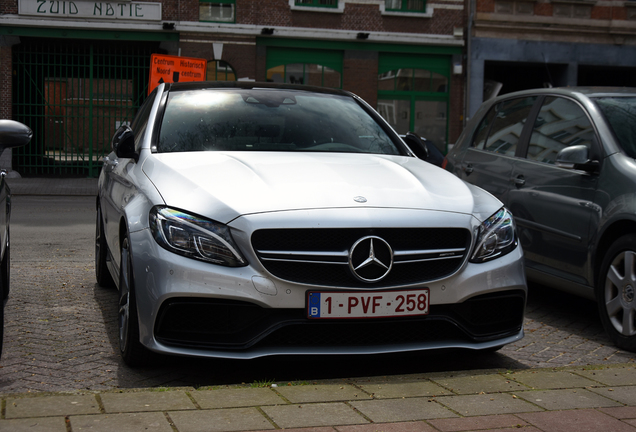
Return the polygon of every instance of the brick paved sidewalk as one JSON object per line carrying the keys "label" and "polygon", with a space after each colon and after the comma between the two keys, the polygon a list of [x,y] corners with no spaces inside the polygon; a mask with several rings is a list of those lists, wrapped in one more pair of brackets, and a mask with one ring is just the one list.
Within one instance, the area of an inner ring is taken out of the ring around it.
{"label": "brick paved sidewalk", "polygon": [[211,388],[182,388],[3,396],[0,431],[115,431],[122,432],[147,430],[172,432],[219,431],[261,431],[279,429],[299,429],[309,432],[356,432],[397,431],[413,432],[498,430],[578,432],[597,431],[609,432],[636,431],[636,366],[630,364],[605,367],[579,367],[514,371],[501,370],[436,373],[309,383],[264,383],[252,386],[226,386]]}

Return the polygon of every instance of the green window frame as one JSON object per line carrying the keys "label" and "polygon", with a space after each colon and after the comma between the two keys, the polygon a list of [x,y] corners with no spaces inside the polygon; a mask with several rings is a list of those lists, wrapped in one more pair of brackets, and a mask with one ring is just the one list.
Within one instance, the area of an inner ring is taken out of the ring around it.
{"label": "green window frame", "polygon": [[338,8],[338,0],[295,0],[295,5],[298,6],[318,7],[331,8]]}
{"label": "green window frame", "polygon": [[235,23],[236,17],[236,0],[199,0],[199,22],[212,22],[231,23]]}
{"label": "green window frame", "polygon": [[315,85],[332,88],[342,88],[343,58],[343,51],[333,50],[305,49],[270,47],[267,51],[267,80],[273,82],[304,84]]}
{"label": "green window frame", "polygon": [[385,0],[385,10],[388,12],[405,12],[426,13],[426,0]]}
{"label": "green window frame", "polygon": [[[404,128],[417,133],[430,140],[446,155],[448,147],[448,140],[450,105],[450,90],[452,55],[422,55],[382,52],[379,57],[378,64],[378,111],[400,134],[407,131],[397,129]],[[420,127],[435,127],[435,134],[421,132]]]}
{"label": "green window frame", "polygon": [[236,73],[232,66],[228,63],[224,61],[220,60],[212,60],[208,61],[206,79],[209,81],[236,81],[237,79]]}

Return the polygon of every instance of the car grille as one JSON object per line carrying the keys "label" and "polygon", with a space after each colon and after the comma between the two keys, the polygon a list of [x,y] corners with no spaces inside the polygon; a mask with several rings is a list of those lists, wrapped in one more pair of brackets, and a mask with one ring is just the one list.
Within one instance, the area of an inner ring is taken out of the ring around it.
{"label": "car grille", "polygon": [[165,345],[235,351],[247,350],[251,348],[321,347],[385,346],[447,341],[480,342],[493,340],[518,333],[521,329],[525,304],[525,293],[520,290],[479,296],[460,304],[431,306],[431,314],[422,317],[348,320],[317,320],[307,319],[304,309],[266,309],[251,303],[219,299],[199,299],[183,298],[169,299],[162,305],[155,327],[155,338]]}
{"label": "car grille", "polygon": [[[253,247],[261,263],[272,275],[287,281],[305,284],[333,287],[345,287],[384,288],[425,282],[444,278],[456,272],[463,263],[470,246],[471,237],[469,230],[461,228],[413,228],[405,229],[389,228],[387,229],[276,229],[258,230],[254,232],[251,239]],[[359,240],[369,236],[378,237],[390,245],[393,252],[393,268],[382,280],[368,282],[357,279],[349,267],[349,255],[354,244]]]}

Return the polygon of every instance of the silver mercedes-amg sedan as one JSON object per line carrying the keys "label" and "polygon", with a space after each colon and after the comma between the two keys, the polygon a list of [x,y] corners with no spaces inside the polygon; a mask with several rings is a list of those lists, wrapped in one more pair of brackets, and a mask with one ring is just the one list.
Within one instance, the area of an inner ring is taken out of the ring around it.
{"label": "silver mercedes-amg sedan", "polygon": [[178,355],[244,359],[272,355],[351,354],[391,353],[446,348],[493,350],[521,338],[527,290],[522,257],[511,213],[492,195],[415,156],[423,154],[420,139],[402,139],[370,106],[353,94],[339,90],[255,83],[163,83],[146,99],[132,123],[119,128],[113,138],[113,152],[104,159],[97,200],[95,273],[100,286],[116,285],[119,290],[119,338],[122,357],[130,365],[145,364],[154,352]]}

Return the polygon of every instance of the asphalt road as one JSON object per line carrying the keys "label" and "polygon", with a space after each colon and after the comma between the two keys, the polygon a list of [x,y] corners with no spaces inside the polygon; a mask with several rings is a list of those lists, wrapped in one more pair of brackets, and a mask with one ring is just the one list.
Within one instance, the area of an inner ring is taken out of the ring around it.
{"label": "asphalt road", "polygon": [[635,355],[615,349],[605,337],[594,302],[531,285],[525,324],[526,335],[524,339],[495,353],[486,354],[452,351],[406,355],[312,358],[270,358],[246,361],[208,360],[180,358],[166,358],[152,367],[132,369],[124,365],[118,353],[116,290],[97,287],[94,276],[94,197],[63,197],[15,196],[11,227],[12,291],[6,310],[4,349],[0,363],[0,393],[45,392],[86,389],[98,390],[168,386],[206,386],[243,383],[266,383],[272,381],[308,381],[323,379],[343,380],[351,377],[395,375],[426,372],[500,368],[513,370],[550,367],[634,362]]}

